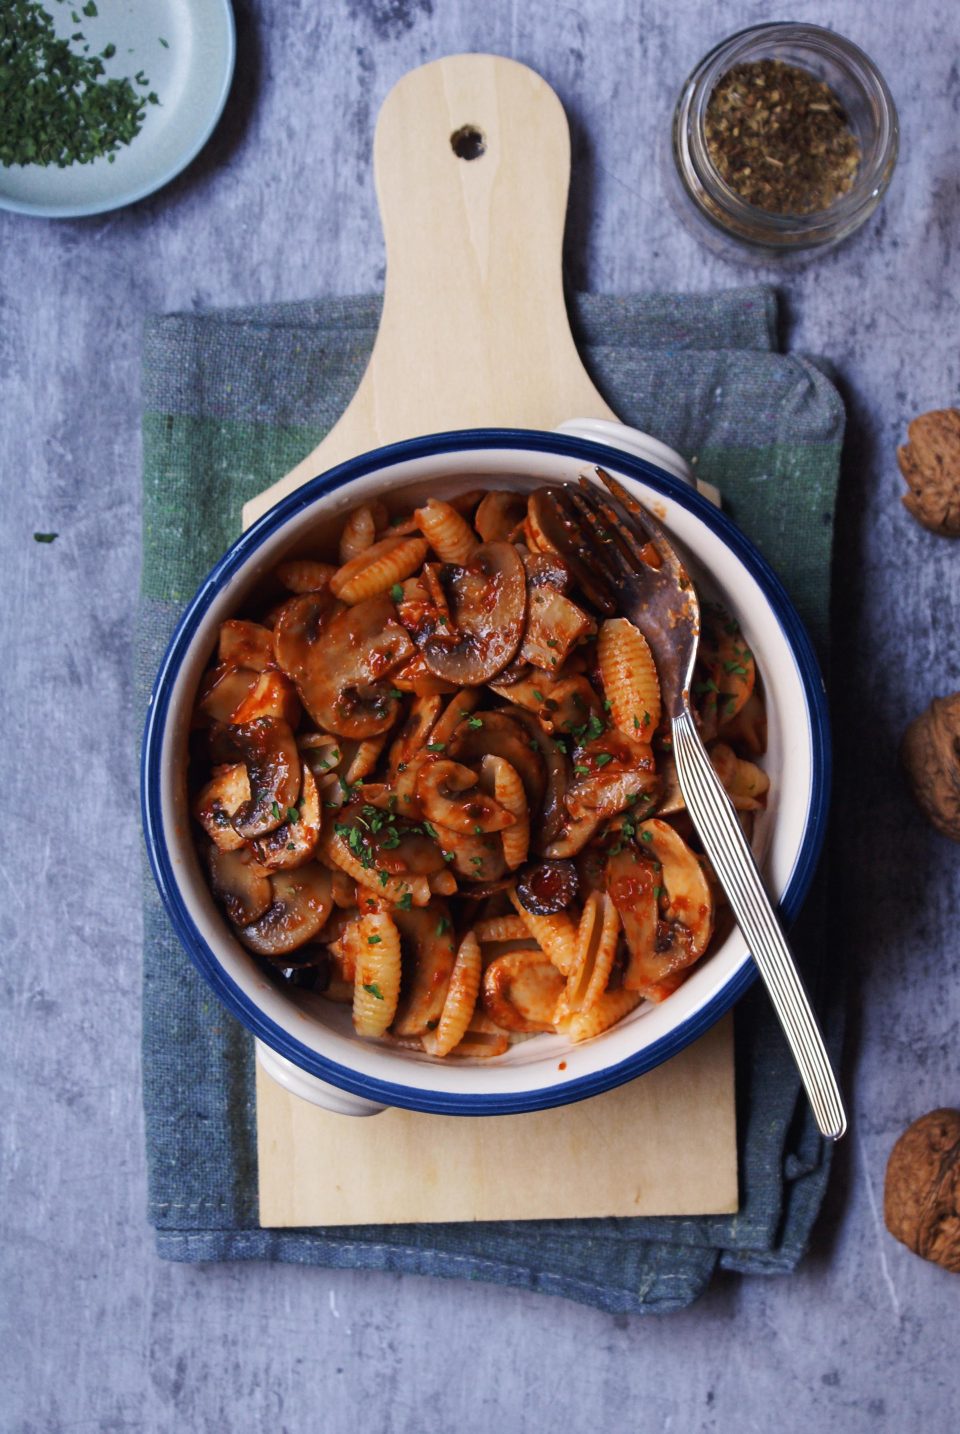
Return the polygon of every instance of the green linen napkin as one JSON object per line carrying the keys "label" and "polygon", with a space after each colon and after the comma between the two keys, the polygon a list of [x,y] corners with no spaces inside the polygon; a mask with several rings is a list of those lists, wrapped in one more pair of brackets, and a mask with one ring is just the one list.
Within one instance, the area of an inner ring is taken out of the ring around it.
{"label": "green linen napkin", "polygon": [[[741,1206],[737,1215],[262,1231],[258,1226],[252,1038],[221,1008],[176,941],[148,873],[145,882],[143,1061],[150,1213],[161,1257],[185,1261],[264,1259],[479,1279],[557,1294],[617,1313],[673,1310],[697,1298],[717,1267],[744,1272],[788,1272],[801,1258],[825,1189],[830,1157],[800,1096],[794,1068],[763,991],[755,987],[736,1009]],[[570,307],[580,350],[596,383],[620,417],[679,449],[724,495],[724,506],[780,573],[825,659],[828,627],[831,537],[844,416],[840,398],[816,361],[775,353],[776,311],[772,291],[755,288],[710,296],[574,297]],[[152,318],[146,326],[144,364],[144,561],[137,657],[141,709],[181,608],[239,530],[242,504],[283,474],[322,438],[348,403],[365,368],[379,321],[380,299],[358,298]],[[841,1040],[842,1002],[835,958],[826,948],[822,881],[793,933],[833,1051]]]}

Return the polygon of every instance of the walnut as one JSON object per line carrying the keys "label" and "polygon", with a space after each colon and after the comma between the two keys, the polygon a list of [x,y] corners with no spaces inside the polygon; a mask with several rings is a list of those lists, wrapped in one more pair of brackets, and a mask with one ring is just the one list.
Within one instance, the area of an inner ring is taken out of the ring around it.
{"label": "walnut", "polygon": [[924,1115],[908,1127],[894,1145],[887,1165],[884,1200],[884,1216],[888,1231],[915,1253],[956,1273],[960,1273],[960,1109],[941,1108]]}
{"label": "walnut", "polygon": [[939,534],[954,537],[960,536],[960,410],[951,408],[926,413],[913,420],[908,427],[908,443],[898,448],[898,460],[901,471],[911,491],[902,500],[907,509],[922,525]]}
{"label": "walnut", "polygon": [[960,842],[960,692],[948,697],[934,699],[926,711],[919,715],[906,729],[901,746],[901,757],[915,800],[939,832]]}

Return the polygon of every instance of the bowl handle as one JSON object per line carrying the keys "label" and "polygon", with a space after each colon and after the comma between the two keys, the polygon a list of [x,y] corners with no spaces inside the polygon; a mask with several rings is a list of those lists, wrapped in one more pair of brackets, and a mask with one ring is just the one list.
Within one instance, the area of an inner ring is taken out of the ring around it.
{"label": "bowl handle", "polygon": [[351,1094],[304,1071],[257,1039],[255,1044],[257,1060],[264,1072],[290,1093],[324,1109],[340,1115],[355,1116],[369,1116],[378,1114],[384,1110],[385,1106]]}
{"label": "bowl handle", "polygon": [[698,491],[716,505],[720,507],[720,493],[713,484],[695,479],[691,466],[678,452],[654,437],[628,425],[604,419],[588,418],[574,418],[563,423],[554,431],[619,449],[633,456],[649,461],[683,482],[696,487]]}

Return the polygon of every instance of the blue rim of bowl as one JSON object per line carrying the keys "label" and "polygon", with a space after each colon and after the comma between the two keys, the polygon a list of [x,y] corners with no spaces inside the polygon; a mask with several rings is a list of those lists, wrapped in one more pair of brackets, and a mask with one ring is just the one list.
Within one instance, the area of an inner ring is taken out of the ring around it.
{"label": "blue rim of bowl", "polygon": [[231,0],[220,0],[226,24],[226,47],[221,88],[209,121],[193,142],[160,177],[149,180],[113,199],[83,204],[47,204],[10,199],[0,194],[0,209],[30,217],[54,219],[84,218],[126,207],[138,202],[166,186],[189,166],[208,142],[221,119],[232,84],[236,59],[236,24]]}
{"label": "blue rim of bowl", "polygon": [[381,1104],[440,1114],[465,1115],[514,1114],[566,1104],[597,1095],[655,1068],[706,1032],[752,984],[758,972],[748,955],[726,984],[694,1015],[650,1046],[620,1062],[580,1078],[527,1091],[477,1094],[429,1090],[372,1078],[315,1053],[266,1016],[226,972],[193,923],[178,887],[162,824],[161,761],[171,689],[189,646],[213,599],[268,537],[314,502],[354,479],[409,460],[495,449],[544,452],[610,468],[633,477],[693,512],[723,541],[757,581],[770,604],[795,661],[807,703],[811,729],[811,790],[803,839],[778,907],[781,918],[787,925],[796,917],[812,880],[825,836],[832,767],[828,712],[823,682],[810,638],[780,580],[760,553],[728,517],[693,489],[651,463],[600,443],[534,430],[492,428],[452,431],[409,440],[367,452],[316,477],[282,500],[239,537],[205,579],[179,621],[160,666],[150,700],[141,754],[141,805],[148,858],[167,913],[188,956],[229,1010],[259,1039],[302,1070],[355,1095]]}

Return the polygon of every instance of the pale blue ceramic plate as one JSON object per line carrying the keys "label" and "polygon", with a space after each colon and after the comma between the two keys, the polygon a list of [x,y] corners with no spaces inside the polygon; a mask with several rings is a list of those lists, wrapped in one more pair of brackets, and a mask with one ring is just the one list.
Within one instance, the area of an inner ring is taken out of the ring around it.
{"label": "pale blue ceramic plate", "polygon": [[[63,38],[82,31],[94,54],[113,44],[117,52],[104,63],[107,78],[131,78],[142,72],[161,103],[147,105],[143,127],[131,144],[119,148],[111,164],[106,155],[89,164],[75,164],[65,168],[35,165],[0,167],[0,208],[39,217],[64,218],[87,216],[131,204],[165,185],[190,163],[210,137],[222,113],[233,75],[236,48],[234,19],[230,0],[96,0],[97,16],[83,15],[84,0],[46,0],[45,6]],[[80,15],[79,24],[72,20],[71,13]]]}

